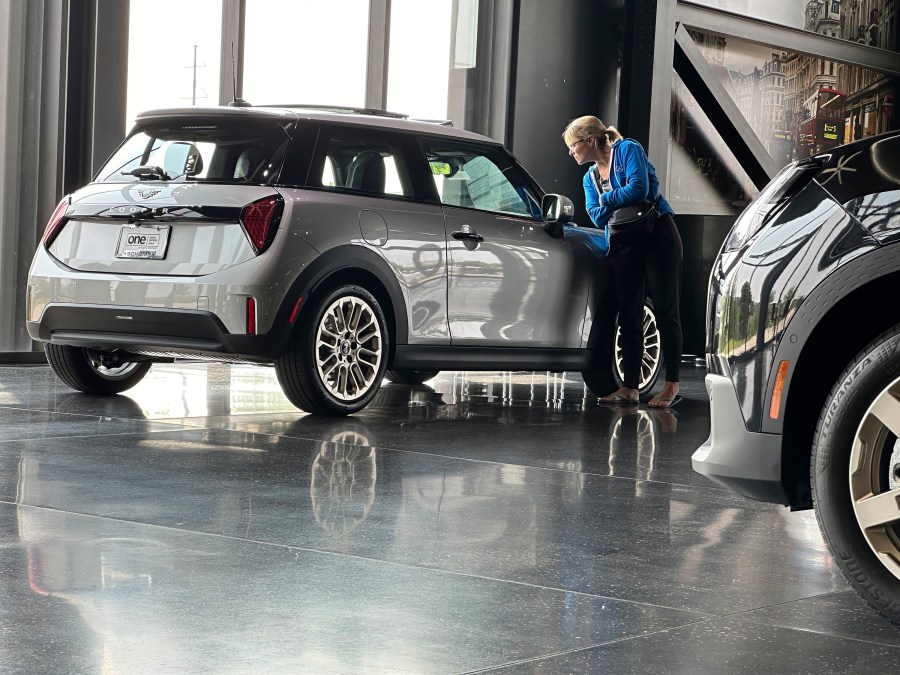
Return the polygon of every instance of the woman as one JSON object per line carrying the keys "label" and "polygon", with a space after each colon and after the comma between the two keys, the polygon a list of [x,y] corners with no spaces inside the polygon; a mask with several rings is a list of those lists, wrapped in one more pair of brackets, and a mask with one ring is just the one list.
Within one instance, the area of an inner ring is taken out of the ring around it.
{"label": "woman", "polygon": [[562,134],[571,155],[580,165],[593,164],[583,179],[587,212],[596,226],[607,231],[607,223],[617,208],[655,201],[659,215],[652,235],[644,239],[613,247],[608,253],[613,270],[619,322],[622,334],[623,386],[611,394],[600,399],[603,403],[636,404],[639,400],[638,384],[643,348],[643,307],[648,287],[657,318],[666,373],[664,386],[648,405],[655,408],[667,408],[679,403],[679,369],[682,347],[679,303],[682,277],[682,243],[672,217],[674,211],[659,191],[659,180],[641,145],[633,140],[623,138],[614,127],[607,127],[596,116],[583,116],[570,122]]}

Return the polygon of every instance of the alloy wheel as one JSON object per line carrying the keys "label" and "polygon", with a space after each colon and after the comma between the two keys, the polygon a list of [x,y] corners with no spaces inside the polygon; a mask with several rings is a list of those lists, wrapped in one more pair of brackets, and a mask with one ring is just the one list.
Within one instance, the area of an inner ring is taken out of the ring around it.
{"label": "alloy wheel", "polygon": [[897,379],[879,394],[866,412],[859,426],[851,448],[849,477],[850,485],[850,495],[856,520],[864,537],[880,562],[900,581],[900,440],[900,379]]}
{"label": "alloy wheel", "polygon": [[[638,389],[644,391],[647,385],[655,381],[656,374],[660,366],[661,354],[661,343],[655,314],[649,306],[645,305],[643,321],[643,344],[644,348],[641,363]],[[621,341],[621,328],[617,325],[615,339],[615,364],[616,372],[620,381],[624,381],[623,363]]]}
{"label": "alloy wheel", "polygon": [[315,347],[316,364],[320,379],[330,394],[343,401],[354,400],[368,392],[375,383],[383,355],[383,340],[378,321],[371,306],[361,298],[354,296],[344,296],[332,303],[325,311],[318,325]]}
{"label": "alloy wheel", "polygon": [[101,360],[95,356],[89,355],[88,362],[92,370],[98,375],[106,380],[115,381],[126,379],[139,368],[142,366],[141,362],[124,362],[116,366],[104,366]]}

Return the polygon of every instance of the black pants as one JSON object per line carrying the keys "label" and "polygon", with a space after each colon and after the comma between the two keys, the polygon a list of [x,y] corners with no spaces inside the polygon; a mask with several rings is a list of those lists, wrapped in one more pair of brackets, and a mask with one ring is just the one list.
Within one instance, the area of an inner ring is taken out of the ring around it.
{"label": "black pants", "polygon": [[621,333],[623,384],[627,388],[638,389],[640,378],[640,368],[643,355],[643,310],[646,293],[646,272],[647,246],[642,240],[631,243],[615,245],[610,251],[609,257],[615,289],[615,295]]}
{"label": "black pants", "polygon": [[679,382],[679,371],[683,343],[680,318],[680,302],[683,266],[683,249],[681,239],[671,215],[663,215],[657,221],[653,234],[646,239],[612,246],[609,257],[613,273],[622,344],[622,367],[625,387],[637,389],[640,379],[640,369],[643,356],[643,305],[648,292],[653,304],[661,339],[661,347],[667,381]]}
{"label": "black pants", "polygon": [[661,347],[665,369],[665,380],[679,382],[679,368],[682,355],[683,342],[680,318],[680,302],[683,268],[683,245],[672,216],[667,214],[658,218],[652,240],[647,244],[646,267],[648,292],[653,304],[661,339]]}

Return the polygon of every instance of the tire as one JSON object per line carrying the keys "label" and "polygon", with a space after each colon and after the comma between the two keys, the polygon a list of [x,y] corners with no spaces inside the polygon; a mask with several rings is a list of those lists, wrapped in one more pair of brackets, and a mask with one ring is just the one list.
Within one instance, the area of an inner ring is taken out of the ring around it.
{"label": "tire", "polygon": [[398,384],[419,385],[433,378],[439,374],[440,370],[387,370],[384,375],[390,382]]}
{"label": "tire", "polygon": [[47,343],[45,347],[45,355],[50,366],[58,378],[71,388],[84,393],[98,395],[114,395],[130,389],[143,379],[151,367],[151,361],[123,362],[116,366],[104,366],[96,352],[77,347]]}
{"label": "tire", "polygon": [[275,363],[277,377],[284,393],[293,404],[307,412],[323,415],[345,415],[354,413],[365,407],[377,393],[384,375],[389,349],[389,338],[384,314],[376,298],[362,286],[346,285],[325,293],[310,308],[310,322],[303,322],[313,330],[294,330],[287,350]]}
{"label": "tire", "polygon": [[823,408],[814,438],[810,472],[813,502],[820,529],[834,559],[853,588],[872,607],[896,625],[900,625],[900,453],[898,441],[900,423],[900,325],[877,338],[861,351],[838,379]]}
{"label": "tire", "polygon": [[[643,396],[651,391],[658,380],[662,367],[661,341],[652,302],[648,300],[644,307],[644,355],[642,361],[639,385],[639,395]],[[613,328],[612,353],[608,356],[609,366],[583,371],[582,376],[590,391],[598,396],[605,396],[624,385],[620,341],[622,340],[617,316]]]}

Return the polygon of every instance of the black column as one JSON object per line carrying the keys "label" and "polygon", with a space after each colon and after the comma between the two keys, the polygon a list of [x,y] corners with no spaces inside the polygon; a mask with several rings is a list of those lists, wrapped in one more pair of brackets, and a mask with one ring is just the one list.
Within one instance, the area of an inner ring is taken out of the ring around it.
{"label": "black column", "polygon": [[609,124],[615,124],[623,8],[621,0],[582,2],[575,0],[557,0],[552,3],[522,1],[517,4],[517,31],[513,38],[515,46],[508,126],[508,142],[513,152],[525,164],[545,190],[570,196],[577,208],[576,222],[586,224],[589,220],[584,208],[582,181],[586,168],[578,166],[568,155],[561,135],[570,120],[583,115],[596,115]]}

